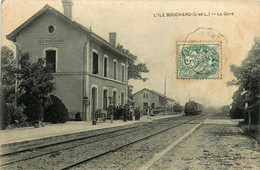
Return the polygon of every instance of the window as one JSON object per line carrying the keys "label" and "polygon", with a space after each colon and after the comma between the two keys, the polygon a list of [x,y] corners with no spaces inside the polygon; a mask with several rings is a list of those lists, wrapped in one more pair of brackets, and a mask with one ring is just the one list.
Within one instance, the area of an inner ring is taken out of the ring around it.
{"label": "window", "polygon": [[144,93],[143,96],[143,98],[148,98],[148,93]]}
{"label": "window", "polygon": [[122,64],[122,82],[125,82],[125,65]]}
{"label": "window", "polygon": [[108,63],[108,59],[105,55],[104,60],[104,77],[107,77],[107,69]]}
{"label": "window", "polygon": [[125,105],[124,100],[125,100],[124,95],[124,93],[121,93],[121,105],[124,106]]}
{"label": "window", "polygon": [[93,52],[93,74],[98,74],[98,54],[95,52]]}
{"label": "window", "polygon": [[50,71],[52,72],[56,72],[56,50],[46,50],[46,64],[49,68],[50,66]]}
{"label": "window", "polygon": [[151,106],[151,108],[155,108],[155,103],[152,103]]}
{"label": "window", "polygon": [[106,110],[107,108],[107,102],[108,96],[107,98],[108,91],[105,89],[103,92],[103,109]]}
{"label": "window", "polygon": [[46,27],[46,33],[49,35],[54,35],[55,31],[55,26],[54,25],[50,25]]}
{"label": "window", "polygon": [[117,77],[117,61],[115,59],[113,63],[114,71],[114,78],[116,81]]}
{"label": "window", "polygon": [[48,28],[49,33],[53,33],[55,28],[54,27],[53,25],[50,25]]}

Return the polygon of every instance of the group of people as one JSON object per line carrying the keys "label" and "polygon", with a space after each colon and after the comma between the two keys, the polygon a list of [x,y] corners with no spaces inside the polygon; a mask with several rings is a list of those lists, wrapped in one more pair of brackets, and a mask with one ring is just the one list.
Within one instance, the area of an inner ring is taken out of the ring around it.
{"label": "group of people", "polygon": [[111,121],[113,120],[117,120],[121,119],[126,120],[140,120],[141,115],[147,115],[147,119],[151,119],[150,118],[153,114],[153,108],[149,107],[149,106],[145,108],[147,109],[142,110],[141,111],[139,107],[134,108],[132,105],[127,105],[123,106],[109,106],[107,110],[108,112],[108,116],[110,117]]}
{"label": "group of people", "polygon": [[108,116],[111,117],[111,120],[117,120],[121,119],[126,120],[139,120],[140,118],[140,112],[138,108],[133,109],[135,108],[131,105],[119,106],[114,106],[110,105],[107,109],[108,113]]}

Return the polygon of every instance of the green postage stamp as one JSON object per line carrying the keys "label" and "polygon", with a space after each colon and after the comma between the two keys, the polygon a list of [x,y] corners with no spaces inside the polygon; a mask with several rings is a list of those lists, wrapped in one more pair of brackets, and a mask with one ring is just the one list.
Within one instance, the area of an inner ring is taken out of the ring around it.
{"label": "green postage stamp", "polygon": [[221,42],[209,42],[186,41],[182,42],[177,42],[177,78],[180,79],[217,79],[221,78]]}

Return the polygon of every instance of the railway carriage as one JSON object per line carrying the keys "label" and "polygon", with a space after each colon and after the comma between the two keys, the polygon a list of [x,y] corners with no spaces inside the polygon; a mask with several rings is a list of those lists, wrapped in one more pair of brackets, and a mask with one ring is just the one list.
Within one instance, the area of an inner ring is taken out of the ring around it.
{"label": "railway carriage", "polygon": [[201,113],[203,109],[203,106],[201,104],[197,103],[194,101],[190,101],[186,103],[185,106],[184,111],[186,115],[196,115]]}

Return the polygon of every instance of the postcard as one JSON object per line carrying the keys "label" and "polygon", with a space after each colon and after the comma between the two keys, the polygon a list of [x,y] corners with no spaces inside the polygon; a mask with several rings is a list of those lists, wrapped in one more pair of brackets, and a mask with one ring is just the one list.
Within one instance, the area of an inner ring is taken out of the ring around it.
{"label": "postcard", "polygon": [[[260,150],[255,148],[259,147],[260,131],[259,90],[260,0],[219,1],[203,0],[176,0],[168,1],[146,0],[142,1],[110,0],[1,0],[1,7],[1,118],[1,169],[74,169],[215,169],[256,169],[260,168]],[[247,134],[250,130],[254,131],[254,135]]]}

